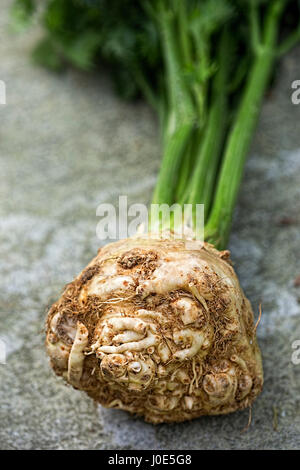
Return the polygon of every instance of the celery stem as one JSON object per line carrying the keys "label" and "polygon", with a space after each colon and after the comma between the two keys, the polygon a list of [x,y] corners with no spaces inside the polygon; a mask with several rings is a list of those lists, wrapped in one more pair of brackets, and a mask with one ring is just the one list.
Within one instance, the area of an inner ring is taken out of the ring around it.
{"label": "celery stem", "polygon": [[191,204],[205,204],[205,213],[208,214],[209,209],[214,190],[215,181],[217,172],[221,148],[224,136],[224,132],[226,125],[227,94],[228,64],[228,55],[230,55],[230,50],[228,39],[228,31],[225,29],[220,39],[219,56],[219,68],[214,79],[213,88],[213,97],[207,124],[204,130],[203,142],[199,149],[195,167],[190,184],[186,190],[184,201]]}
{"label": "celery stem", "polygon": [[244,167],[251,140],[259,115],[260,108],[266,88],[269,82],[276,54],[275,54],[278,31],[278,25],[279,17],[283,8],[283,3],[278,0],[274,0],[271,4],[267,14],[262,42],[256,54],[252,68],[249,74],[244,93],[241,99],[241,103],[228,138],[215,197],[211,213],[207,224],[205,228],[205,236],[206,240],[214,244],[220,249],[225,248],[228,241],[232,220],[233,213],[237,197],[243,174]]}

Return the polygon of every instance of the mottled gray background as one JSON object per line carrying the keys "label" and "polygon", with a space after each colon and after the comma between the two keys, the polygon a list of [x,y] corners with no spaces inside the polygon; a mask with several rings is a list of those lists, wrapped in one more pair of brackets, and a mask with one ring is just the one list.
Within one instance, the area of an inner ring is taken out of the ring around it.
{"label": "mottled gray background", "polygon": [[[300,367],[291,363],[292,342],[300,337],[300,288],[294,287],[294,280],[300,273],[300,106],[291,105],[291,81],[300,78],[300,49],[295,50],[280,64],[272,91],[266,98],[258,130],[254,141],[236,214],[230,246],[242,284],[257,311],[260,301],[263,306],[263,316],[258,332],[263,355],[265,374],[265,389],[253,408],[252,424],[247,432],[241,432],[248,422],[248,410],[221,417],[207,417],[185,424],[152,426],[123,412],[98,408],[82,393],[69,388],[51,372],[43,347],[44,338],[42,332],[46,309],[59,295],[63,285],[72,279],[87,263],[99,247],[95,232],[97,222],[96,207],[101,202],[116,202],[119,194],[128,194],[130,202],[149,202],[159,165],[159,146],[156,120],[145,104],[126,104],[117,98],[105,74],[87,75],[70,70],[62,75],[55,75],[30,63],[29,53],[38,33],[29,32],[17,37],[9,31],[8,22],[8,0],[1,0],[0,79],[7,83],[7,106],[0,106],[0,192],[1,196],[0,217],[0,337],[7,344],[7,365],[0,364],[0,449],[246,449],[294,449],[300,447]],[[290,218],[288,226],[281,223],[283,217]]]}

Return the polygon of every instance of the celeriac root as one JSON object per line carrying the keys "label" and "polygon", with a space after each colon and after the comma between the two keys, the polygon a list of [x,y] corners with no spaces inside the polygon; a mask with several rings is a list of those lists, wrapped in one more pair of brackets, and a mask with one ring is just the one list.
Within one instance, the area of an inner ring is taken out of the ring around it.
{"label": "celeriac root", "polygon": [[113,243],[101,249],[89,265],[73,282],[68,285],[59,301],[52,306],[47,319],[47,349],[53,369],[76,388],[86,391],[88,395],[106,407],[120,408],[145,417],[147,421],[156,423],[188,420],[203,415],[223,414],[249,407],[262,388],[263,378],[261,358],[256,339],[251,307],[240,286],[236,275],[230,263],[228,252],[220,252],[211,245],[194,241],[152,238],[139,236]]}

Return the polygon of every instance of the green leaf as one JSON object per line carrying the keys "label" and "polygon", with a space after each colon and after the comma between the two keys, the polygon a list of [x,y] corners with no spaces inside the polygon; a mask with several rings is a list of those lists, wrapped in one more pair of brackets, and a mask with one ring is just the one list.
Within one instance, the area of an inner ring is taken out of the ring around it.
{"label": "green leaf", "polygon": [[11,8],[12,27],[17,31],[22,31],[27,28],[31,24],[32,20],[32,16],[35,10],[36,6],[34,0],[15,0]]}
{"label": "green leaf", "polygon": [[46,37],[40,41],[37,45],[33,51],[33,57],[34,61],[40,65],[47,67],[49,69],[56,71],[61,70],[63,66],[63,60],[59,52],[58,48],[53,41],[51,37]]}
{"label": "green leaf", "polygon": [[67,59],[74,65],[80,68],[85,70],[89,70],[94,64],[94,58],[97,51],[100,45],[101,41],[101,35],[92,31],[88,31],[83,33],[68,44],[63,44],[62,49]]}

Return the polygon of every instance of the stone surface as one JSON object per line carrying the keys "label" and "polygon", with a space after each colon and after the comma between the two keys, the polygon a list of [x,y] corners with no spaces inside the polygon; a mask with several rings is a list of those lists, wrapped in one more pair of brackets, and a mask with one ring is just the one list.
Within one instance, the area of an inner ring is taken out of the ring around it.
{"label": "stone surface", "polygon": [[[7,347],[7,363],[0,366],[0,449],[7,449],[270,449],[276,448],[291,449],[300,448],[300,366],[292,363],[292,342],[300,338],[300,288],[294,287],[294,280],[300,273],[300,107],[291,103],[291,81],[300,78],[300,49],[295,50],[281,63],[271,92],[266,99],[248,163],[234,223],[230,246],[242,284],[256,311],[261,301],[263,308],[263,317],[258,330],[264,361],[265,389],[252,408],[252,423],[247,432],[242,432],[248,421],[248,410],[223,417],[207,417],[184,424],[152,426],[123,412],[98,408],[82,393],[69,388],[51,372],[44,350],[43,324],[47,307],[58,297],[64,284],[71,280],[88,262],[99,246],[95,231],[97,222],[96,209],[100,202],[117,202],[118,194],[127,194],[130,202],[149,202],[159,164],[159,143],[155,119],[143,103],[129,104],[118,100],[105,74],[86,75],[73,71],[58,76],[30,64],[29,53],[38,33],[31,32],[15,37],[9,29],[8,12],[9,0],[3,0],[1,6],[0,79],[7,83],[7,106],[0,106],[1,121],[0,138],[0,272],[0,337]],[[279,222],[288,217],[294,222],[288,225]]]}

